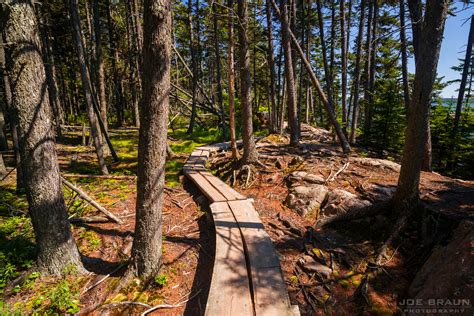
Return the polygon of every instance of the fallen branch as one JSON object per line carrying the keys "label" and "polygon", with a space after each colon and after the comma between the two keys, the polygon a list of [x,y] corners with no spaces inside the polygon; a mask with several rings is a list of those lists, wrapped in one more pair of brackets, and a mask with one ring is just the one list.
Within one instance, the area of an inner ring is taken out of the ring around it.
{"label": "fallen branch", "polygon": [[6,179],[16,168],[17,167],[15,167],[11,169],[8,173],[4,175],[0,181],[0,182]]}
{"label": "fallen branch", "polygon": [[61,177],[62,182],[68,187],[72,190],[76,192],[79,196],[89,203],[90,205],[94,207],[105,215],[110,219],[115,222],[120,224],[123,222],[122,221],[109,211],[107,210],[95,201],[80,189],[68,181]]}
{"label": "fallen branch", "polygon": [[122,263],[116,268],[108,274],[92,285],[87,288],[83,291],[82,290],[81,295],[87,292],[103,282],[108,278],[114,273],[116,272],[126,265],[126,263]]}
{"label": "fallen branch", "polygon": [[141,316],[145,316],[150,313],[158,309],[165,308],[174,308],[182,306],[187,302],[189,301],[198,295],[201,291],[202,290],[198,290],[194,295],[183,301],[180,298],[177,303],[173,304],[163,304],[155,306],[145,311],[141,314]]}
{"label": "fallen branch", "polygon": [[77,174],[62,174],[63,177],[74,178],[94,178],[107,179],[126,180],[135,180],[137,177],[133,175],[127,176],[129,175],[95,175]]}
{"label": "fallen branch", "polygon": [[100,309],[109,308],[111,308],[122,305],[137,305],[148,308],[151,308],[151,306],[147,304],[141,302],[129,301],[123,301],[121,302],[110,303],[102,306],[101,305]]}
{"label": "fallen branch", "polygon": [[345,170],[349,166],[349,162],[346,162],[341,169],[338,170],[333,176],[328,179],[328,181],[334,181],[337,176]]}
{"label": "fallen branch", "polygon": [[87,217],[74,217],[69,219],[69,222],[72,223],[102,223],[109,222],[109,219],[105,217],[99,216],[91,216]]}

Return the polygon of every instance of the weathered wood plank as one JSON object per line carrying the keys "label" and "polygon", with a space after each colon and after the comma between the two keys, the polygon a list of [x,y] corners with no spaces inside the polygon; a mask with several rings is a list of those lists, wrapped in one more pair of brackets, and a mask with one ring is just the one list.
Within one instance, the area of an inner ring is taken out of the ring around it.
{"label": "weathered wood plank", "polygon": [[230,209],[226,202],[219,202],[209,205],[213,216],[216,233],[216,253],[209,295],[208,298],[205,315],[214,316],[253,315],[253,306],[250,293],[248,276],[245,258],[243,242],[241,236],[240,230]]}
{"label": "weathered wood plank", "polygon": [[228,203],[234,215],[241,230],[246,250],[246,254],[249,262],[254,296],[254,304],[256,315],[291,315],[294,313],[290,303],[286,285],[283,276],[278,257],[271,240],[266,232],[262,223],[252,203],[248,200],[242,200],[238,201],[229,201]]}
{"label": "weathered wood plank", "polygon": [[201,175],[198,171],[188,169],[184,169],[185,175],[196,184],[203,194],[208,198],[211,203],[216,202],[223,202],[227,200],[219,191],[210,184],[208,180]]}
{"label": "weathered wood plank", "polygon": [[227,200],[241,200],[247,198],[233,189],[229,186],[223,181],[209,172],[207,171],[201,171],[200,174],[204,176]]}

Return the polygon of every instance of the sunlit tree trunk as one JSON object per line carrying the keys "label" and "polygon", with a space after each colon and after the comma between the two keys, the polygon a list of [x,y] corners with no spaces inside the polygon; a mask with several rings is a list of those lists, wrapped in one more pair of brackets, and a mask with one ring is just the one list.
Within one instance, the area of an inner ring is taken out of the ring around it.
{"label": "sunlit tree trunk", "polygon": [[228,70],[228,88],[229,116],[230,134],[232,157],[235,161],[238,159],[238,153],[236,141],[235,111],[235,79],[234,56],[234,4],[233,0],[228,0],[228,34],[228,58],[227,62]]}

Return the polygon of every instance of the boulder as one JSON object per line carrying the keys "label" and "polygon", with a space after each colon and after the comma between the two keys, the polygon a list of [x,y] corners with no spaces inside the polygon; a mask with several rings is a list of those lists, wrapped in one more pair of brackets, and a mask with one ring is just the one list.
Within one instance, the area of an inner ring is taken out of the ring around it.
{"label": "boulder", "polygon": [[320,175],[310,174],[304,171],[294,171],[289,175],[288,179],[290,183],[291,187],[292,186],[296,183],[301,182],[305,182],[313,184],[323,184],[325,183],[325,179],[321,176]]}
{"label": "boulder", "polygon": [[316,184],[311,186],[303,186],[301,185],[291,188],[285,202],[288,207],[298,212],[298,214],[304,217],[310,214],[316,213],[320,210],[321,205],[325,200],[329,189],[325,186]]}
{"label": "boulder", "polygon": [[393,171],[398,172],[400,171],[400,164],[398,164],[392,161],[384,159],[367,158],[361,157],[351,158],[352,162],[353,161],[361,164],[366,166],[384,168],[389,169]]}
{"label": "boulder", "polygon": [[328,200],[324,208],[320,212],[320,217],[330,217],[334,216],[363,208],[371,205],[371,201],[361,199],[356,195],[347,191],[340,189],[333,189],[328,195]]}

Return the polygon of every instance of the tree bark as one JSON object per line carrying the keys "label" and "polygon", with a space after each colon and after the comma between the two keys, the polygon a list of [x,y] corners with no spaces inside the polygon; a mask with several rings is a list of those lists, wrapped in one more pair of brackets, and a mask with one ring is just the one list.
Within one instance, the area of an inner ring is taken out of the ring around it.
{"label": "tree bark", "polygon": [[369,124],[368,122],[369,110],[370,105],[369,104],[371,68],[372,56],[372,42],[373,44],[372,33],[373,21],[374,1],[368,1],[367,28],[366,36],[365,53],[365,58],[364,81],[364,137],[367,141],[368,130]]}
{"label": "tree bark", "polygon": [[243,156],[241,162],[242,165],[252,163],[258,161],[258,156],[253,135],[253,122],[251,96],[251,89],[252,85],[250,67],[250,57],[248,45],[248,3],[244,0],[238,0],[238,8],[239,26],[238,31],[239,45],[239,59],[241,87],[240,91],[241,95],[242,119]]}
{"label": "tree bark", "polygon": [[233,160],[238,160],[238,153],[236,141],[235,111],[235,102],[234,98],[235,92],[235,79],[234,56],[234,0],[228,0],[228,41],[228,83],[229,121],[231,146],[232,156]]}
{"label": "tree bark", "polygon": [[72,20],[74,35],[78,56],[84,95],[87,107],[90,125],[91,136],[95,147],[101,173],[105,175],[109,173],[106,166],[104,158],[104,153],[98,126],[98,118],[94,112],[93,95],[91,89],[92,86],[86,62],[83,44],[81,36],[81,28],[77,0],[69,0],[70,8],[70,12]]}
{"label": "tree bark", "polygon": [[153,277],[160,269],[162,250],[162,220],[163,194],[165,183],[165,164],[167,152],[167,130],[169,105],[171,53],[171,2],[167,0],[144,0],[144,32],[142,81],[143,85],[143,98],[141,112],[141,123],[139,139],[139,153],[137,187],[139,188],[137,196],[135,237],[132,249],[132,267],[139,277],[146,279]]}
{"label": "tree bark", "polygon": [[[436,76],[436,73],[445,22],[450,1],[446,0],[428,0],[426,4],[426,12],[422,22],[420,20],[421,30],[419,40],[414,46],[424,47],[418,51],[413,91],[409,108],[408,119],[405,135],[405,142],[399,179],[397,189],[394,197],[395,209],[401,212],[410,210],[415,206],[419,196],[419,189],[420,173],[423,161],[424,146],[426,142],[426,131],[433,88]],[[409,0],[411,11],[413,6],[414,2],[422,2],[419,0]]]}
{"label": "tree bark", "polygon": [[83,269],[78,250],[70,230],[63,194],[61,188],[61,182],[54,141],[51,109],[49,103],[46,78],[40,50],[41,46],[37,21],[32,3],[29,1],[11,2],[7,7],[8,17],[5,29],[6,41],[16,45],[8,45],[6,53],[8,71],[15,80],[12,93],[12,105],[15,112],[15,121],[18,125],[20,152],[30,215],[35,233],[38,252],[37,265],[44,273],[59,275],[70,265],[76,266],[81,273]]}
{"label": "tree bark", "polygon": [[275,65],[274,56],[273,33],[273,27],[270,0],[266,0],[266,4],[265,7],[266,11],[267,31],[267,39],[268,43],[267,50],[267,55],[269,71],[270,80],[269,81],[269,96],[271,108],[270,127],[270,133],[277,133],[277,104],[276,99],[275,76]]}
{"label": "tree bark", "polygon": [[287,93],[288,123],[290,131],[290,146],[297,146],[299,142],[298,121],[296,102],[296,93],[292,54],[291,43],[289,32],[288,13],[286,1],[282,0],[281,3],[281,20],[282,44],[284,48],[285,64],[284,72],[286,81]]}

